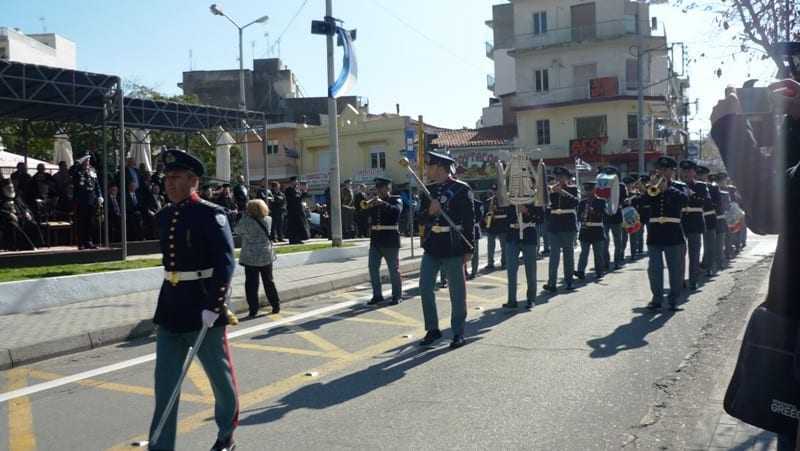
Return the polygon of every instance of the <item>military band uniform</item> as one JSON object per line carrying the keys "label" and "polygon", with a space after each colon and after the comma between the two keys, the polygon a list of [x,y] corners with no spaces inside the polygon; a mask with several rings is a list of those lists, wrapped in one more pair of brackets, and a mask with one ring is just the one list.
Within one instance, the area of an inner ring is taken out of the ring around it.
{"label": "military band uniform", "polygon": [[[624,201],[628,196],[627,188],[624,184],[620,183],[617,211],[612,215],[606,213],[602,222],[604,223],[604,260],[607,266],[606,270],[611,270],[610,239],[613,239],[614,247],[614,255],[613,257],[614,269],[620,269],[624,263],[624,252],[627,242],[627,235],[622,226],[622,208]],[[606,174],[612,175],[618,174],[618,171],[612,167],[608,167],[603,170]]]}
{"label": "military band uniform", "polygon": [[[577,195],[577,188],[573,186],[566,186],[564,190],[572,195],[555,192],[550,193],[550,213],[548,219],[548,231],[550,235],[550,248],[548,282],[544,288],[552,293],[556,291],[558,271],[561,255],[563,252],[564,260],[563,272],[565,286],[571,290],[574,271],[574,249],[577,230],[577,222],[576,209],[578,204]],[[562,168],[556,168],[553,173],[566,172],[567,177],[570,173]],[[560,169],[564,172],[555,172]]]}
{"label": "military band uniform", "polygon": [[[153,321],[156,325],[155,410],[150,429],[151,437],[163,414],[169,416],[158,442],[150,442],[150,449],[170,450],[175,448],[178,405],[170,413],[164,410],[180,376],[184,360],[202,327],[206,310],[220,315],[208,330],[197,355],[210,382],[215,396],[215,419],[218,430],[217,442],[214,449],[225,449],[217,445],[232,443],[232,435],[238,424],[239,408],[235,372],[228,345],[225,327],[228,323],[225,304],[229,296],[231,279],[235,270],[234,247],[227,216],[221,207],[201,199],[194,191],[191,196],[177,204],[169,204],[158,212],[160,242],[165,270],[165,279],[162,284]],[[166,171],[186,168],[202,175],[202,163],[180,150],[170,150],[165,153]]]}
{"label": "military band uniform", "polygon": [[[705,231],[703,235],[703,256],[701,261],[701,265],[705,270],[707,276],[711,276],[716,272],[717,264],[716,252],[717,248],[716,213],[720,200],[719,188],[714,182],[708,185],[709,196],[708,202],[704,207],[704,211]],[[703,174],[707,174],[708,169],[704,167],[698,167],[698,173]]]}
{"label": "military band uniform", "polygon": [[[681,225],[681,217],[683,209],[686,205],[687,201],[686,191],[669,182],[658,196],[646,196],[646,201],[651,209],[651,216],[649,220],[647,241],[649,258],[648,273],[651,291],[653,297],[647,308],[660,308],[663,301],[664,291],[663,274],[665,258],[669,276],[670,291],[668,297],[669,306],[673,309],[677,308],[677,301],[683,286],[683,274],[680,273],[681,251],[684,244],[684,237]],[[666,167],[676,168],[677,164],[674,159],[667,157],[660,157],[657,163]]]}
{"label": "military band uniform", "polygon": [[726,268],[728,264],[728,257],[726,252],[728,237],[728,231],[726,215],[730,207],[730,203],[731,199],[728,191],[721,188],[720,191],[720,197],[719,208],[717,211],[717,233],[716,248],[717,266],[718,270]]}
{"label": "military band uniform", "polygon": [[586,198],[582,199],[578,207],[578,215],[581,219],[580,229],[578,237],[580,242],[581,251],[580,252],[576,274],[579,279],[585,279],[585,270],[588,262],[589,250],[592,249],[594,261],[594,268],[597,279],[601,279],[606,264],[604,260],[604,248],[605,242],[603,234],[604,228],[603,219],[605,216],[605,200],[591,196]]}
{"label": "military band uniform", "polygon": [[495,195],[486,200],[486,213],[487,251],[487,269],[495,269],[495,263],[496,241],[500,242],[500,265],[502,270],[506,267],[505,236],[507,232],[509,217],[498,204],[498,197]]}
{"label": "military band uniform", "polygon": [[[511,308],[517,308],[517,283],[520,251],[522,256],[527,285],[526,294],[526,307],[531,308],[535,303],[537,292],[536,263],[538,252],[538,239],[536,225],[544,213],[542,208],[530,204],[520,208],[526,209],[522,215],[522,225],[517,221],[510,222],[508,231],[506,235],[506,253],[508,290],[507,303],[503,306]],[[517,217],[514,205],[505,208],[506,214],[510,217]],[[520,240],[520,227],[524,231]]]}
{"label": "military band uniform", "polygon": [[[706,225],[704,217],[704,212],[711,202],[708,186],[704,182],[698,181],[685,183],[688,201],[682,212],[682,226],[686,240],[686,246],[688,253],[689,285],[692,290],[696,288],[702,273],[700,265],[701,244]],[[681,162],[681,168],[696,168],[696,164],[690,160],[685,160]],[[686,260],[687,253],[682,253],[682,268],[681,275],[685,274]]]}
{"label": "military band uniform", "polygon": [[472,279],[477,276],[479,263],[479,247],[480,249],[479,241],[481,237],[481,229],[480,225],[483,217],[483,204],[479,200],[475,199],[473,200],[474,214],[475,219],[473,228],[474,230],[474,241],[476,245],[473,250],[471,262],[471,272],[468,278]]}
{"label": "military band uniform", "polygon": [[[632,205],[636,208],[639,214],[641,226],[640,230],[631,237],[631,239],[636,242],[635,248],[635,254],[637,257],[645,254],[645,238],[644,240],[645,230],[649,222],[650,214],[650,207],[646,201],[647,193],[639,192],[631,201]],[[647,183],[650,178],[646,175],[641,175],[640,179],[643,185]],[[637,238],[634,240],[634,236]]]}
{"label": "military band uniform", "polygon": [[[464,267],[465,255],[472,253],[474,245],[473,231],[474,219],[473,194],[469,186],[463,182],[450,178],[446,181],[428,186],[432,197],[424,196],[421,200],[421,210],[420,221],[425,227],[422,244],[424,251],[421,263],[419,285],[420,295],[422,302],[426,335],[422,345],[441,337],[434,287],[437,274],[442,270],[447,276],[451,305],[451,325],[453,336],[453,345],[462,345],[466,319],[466,285]],[[455,231],[440,214],[433,216],[428,213],[432,198],[438,200],[442,209],[456,225]],[[429,152],[430,164],[441,164],[454,161],[447,156]],[[460,233],[468,242],[461,238]]]}
{"label": "military band uniform", "polygon": [[[373,293],[371,304],[383,302],[380,268],[381,258],[386,262],[392,288],[391,304],[396,304],[400,302],[402,294],[402,282],[399,270],[399,257],[400,241],[399,224],[402,212],[402,199],[398,196],[389,196],[386,200],[374,201],[374,205],[365,210],[370,226],[370,245],[368,261],[369,272]],[[387,185],[392,181],[382,178],[377,178],[376,183]]]}

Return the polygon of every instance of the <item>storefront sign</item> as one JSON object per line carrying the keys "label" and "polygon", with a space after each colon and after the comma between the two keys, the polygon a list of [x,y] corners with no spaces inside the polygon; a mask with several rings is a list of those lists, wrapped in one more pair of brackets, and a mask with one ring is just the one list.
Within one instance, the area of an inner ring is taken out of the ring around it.
{"label": "storefront sign", "polygon": [[619,92],[618,85],[618,77],[603,77],[589,80],[590,88],[590,98],[611,97],[617,96]]}
{"label": "storefront sign", "polygon": [[601,157],[603,145],[608,142],[608,136],[603,137],[576,139],[570,141],[570,156],[572,159],[579,158],[585,161],[598,161]]}

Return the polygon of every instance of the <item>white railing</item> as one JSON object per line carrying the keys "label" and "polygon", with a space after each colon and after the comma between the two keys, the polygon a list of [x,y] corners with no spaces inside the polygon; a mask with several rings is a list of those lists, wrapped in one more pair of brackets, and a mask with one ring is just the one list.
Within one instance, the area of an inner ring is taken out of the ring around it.
{"label": "white railing", "polygon": [[551,29],[543,33],[536,34],[532,33],[519,35],[514,36],[514,47],[518,50],[544,47],[552,45],[574,42],[580,42],[603,39],[609,39],[627,35],[635,35],[636,31],[636,26],[634,18],[601,22],[586,26]]}

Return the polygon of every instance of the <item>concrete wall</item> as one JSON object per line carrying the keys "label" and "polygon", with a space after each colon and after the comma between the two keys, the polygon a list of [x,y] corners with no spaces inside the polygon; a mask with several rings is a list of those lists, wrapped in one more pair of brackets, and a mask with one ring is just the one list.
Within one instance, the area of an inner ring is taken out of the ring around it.
{"label": "concrete wall", "polygon": [[[572,6],[590,3],[595,3],[596,23],[622,20],[626,13],[634,14],[636,9],[629,6],[633,3],[626,0],[598,0],[594,2],[589,2],[585,0],[512,0],[514,13],[514,36],[528,35],[533,33],[533,14],[537,12],[547,12],[548,30],[568,29],[572,27],[571,10]],[[640,11],[642,15],[639,22],[645,26],[641,29],[648,35],[649,6],[642,3]]]}
{"label": "concrete wall", "polygon": [[[268,139],[271,144],[277,144],[278,148],[277,154],[270,154],[268,158],[268,181],[276,180],[284,181],[291,176],[295,176],[299,174],[298,170],[299,158],[294,158],[287,156],[286,148],[297,150],[296,134],[297,130],[297,124],[289,123],[282,124],[271,124],[268,128]],[[264,159],[263,144],[260,142],[248,142],[247,146],[249,158],[251,179],[252,181],[261,180],[263,176],[263,167]],[[254,138],[249,141],[256,141]]]}
{"label": "concrete wall", "polygon": [[56,34],[35,34],[29,35],[7,28],[0,28],[0,46],[6,50],[0,53],[5,53],[8,60],[22,63],[35,64],[74,70],[77,66],[76,53],[76,45],[71,41]]}

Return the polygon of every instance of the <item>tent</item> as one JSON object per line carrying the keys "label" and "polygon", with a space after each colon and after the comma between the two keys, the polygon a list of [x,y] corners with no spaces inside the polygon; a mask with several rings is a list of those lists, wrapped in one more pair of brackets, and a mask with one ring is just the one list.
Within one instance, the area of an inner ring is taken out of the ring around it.
{"label": "tent", "polygon": [[220,134],[216,143],[216,171],[215,178],[226,182],[230,182],[231,174],[231,164],[230,151],[231,145],[236,143],[232,136],[226,131],[220,128]]}
{"label": "tent", "polygon": [[137,129],[132,129],[131,131],[132,139],[130,149],[129,157],[133,158],[137,169],[143,164],[145,165],[147,172],[152,172],[151,155],[151,147],[149,130]]}
{"label": "tent", "polygon": [[63,160],[69,168],[74,164],[72,147],[68,136],[64,133],[57,133],[54,138],[54,149],[53,162],[57,165]]}

